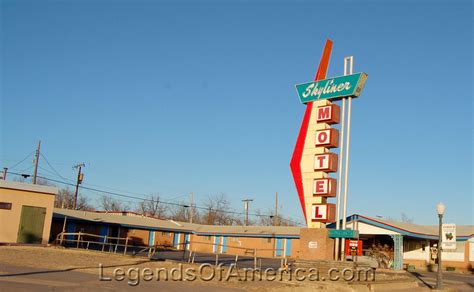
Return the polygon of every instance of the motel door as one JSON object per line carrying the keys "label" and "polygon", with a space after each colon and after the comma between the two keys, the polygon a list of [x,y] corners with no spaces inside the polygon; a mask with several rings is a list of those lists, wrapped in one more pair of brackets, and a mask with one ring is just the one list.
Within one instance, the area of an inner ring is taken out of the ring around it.
{"label": "motel door", "polygon": [[105,243],[107,240],[105,236],[108,236],[109,232],[109,226],[107,225],[103,225],[101,228],[100,233],[99,235],[103,237],[100,240]]}
{"label": "motel door", "polygon": [[280,257],[282,255],[283,247],[283,240],[282,238],[278,238],[276,239],[275,252],[275,256]]}
{"label": "motel door", "polygon": [[26,206],[22,206],[21,217],[18,234],[17,241],[19,243],[41,243],[42,239],[46,210],[46,208]]}
{"label": "motel door", "polygon": [[[66,233],[75,233],[76,229],[76,226],[74,222],[69,222],[71,223],[67,223]],[[74,236],[72,235],[67,235],[66,238],[68,240],[73,240],[74,238]]]}

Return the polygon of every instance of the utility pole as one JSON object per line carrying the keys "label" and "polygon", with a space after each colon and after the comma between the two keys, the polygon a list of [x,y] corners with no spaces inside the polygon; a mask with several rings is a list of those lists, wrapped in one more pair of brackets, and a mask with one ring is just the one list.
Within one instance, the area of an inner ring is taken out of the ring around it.
{"label": "utility pole", "polygon": [[245,221],[245,226],[248,226],[249,222],[249,216],[248,218],[249,210],[249,202],[251,202],[254,200],[252,199],[245,199],[241,201],[244,202],[244,209],[246,214]]}
{"label": "utility pole", "polygon": [[275,210],[274,225],[275,226],[279,225],[278,214],[278,192],[276,192],[276,201]]}
{"label": "utility pole", "polygon": [[6,182],[7,178],[7,174],[8,168],[6,167],[4,167],[3,176],[3,180],[5,180]]}
{"label": "utility pole", "polygon": [[35,162],[35,166],[33,180],[33,184],[36,184],[37,180],[37,171],[39,162],[40,150],[41,145],[41,141],[39,141],[37,151],[36,149]]}
{"label": "utility pole", "polygon": [[76,185],[74,199],[73,209],[76,210],[77,206],[78,191],[79,185],[80,184],[82,183],[83,178],[83,174],[81,173],[82,167],[85,167],[85,165],[86,164],[82,163],[75,166],[73,167],[76,169],[78,169],[78,173]]}
{"label": "utility pole", "polygon": [[194,211],[193,213],[194,199],[194,195],[192,191],[190,194],[190,201],[189,218],[189,222],[192,223],[193,223],[193,219]]}

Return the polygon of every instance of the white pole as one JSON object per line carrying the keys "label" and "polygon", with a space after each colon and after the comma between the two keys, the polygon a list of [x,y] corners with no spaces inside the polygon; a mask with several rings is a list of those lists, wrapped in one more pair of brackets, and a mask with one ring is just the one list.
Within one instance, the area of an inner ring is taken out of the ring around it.
{"label": "white pole", "polygon": [[[343,153],[344,143],[344,136],[345,114],[345,97],[342,101],[342,116],[340,136],[341,137],[340,142],[339,161],[338,186],[337,194],[336,217],[336,229],[340,229],[340,216],[341,210],[340,212],[342,185],[343,159],[344,151]],[[339,260],[339,249],[340,239],[336,237],[335,248],[335,260]]]}
{"label": "white pole", "polygon": [[[345,171],[344,178],[344,199],[343,208],[342,229],[346,229],[347,204],[348,180],[349,157],[350,141],[351,116],[351,110],[352,98],[348,97],[347,129],[346,136],[347,134],[347,139],[345,151],[345,166],[344,173]],[[346,68],[346,62],[350,63],[349,64],[349,74],[352,74],[353,70],[353,57],[351,56],[345,58],[345,66]],[[341,247],[343,260],[345,260],[345,243]]]}

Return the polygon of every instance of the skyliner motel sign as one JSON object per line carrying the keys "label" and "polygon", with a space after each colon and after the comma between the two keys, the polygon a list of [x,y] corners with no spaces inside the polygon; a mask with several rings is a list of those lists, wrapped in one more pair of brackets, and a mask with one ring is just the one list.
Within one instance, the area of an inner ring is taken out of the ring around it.
{"label": "skyliner motel sign", "polygon": [[344,76],[295,85],[302,103],[306,103],[310,101],[321,99],[326,99],[335,100],[350,96],[353,97],[358,97],[364,86],[368,75],[364,73],[358,73],[352,75]]}
{"label": "skyliner motel sign", "polygon": [[329,173],[336,173],[338,169],[338,155],[329,151],[339,147],[339,131],[331,126],[340,123],[340,107],[332,102],[345,98],[359,96],[365,84],[368,75],[364,73],[359,73],[338,77],[326,79],[326,74],[333,42],[328,40],[314,81],[295,85],[300,101],[307,106],[290,165],[300,201],[308,227],[313,228],[323,228],[325,223],[335,222],[336,204],[327,203],[327,199],[336,197],[338,183],[336,178],[329,177]]}

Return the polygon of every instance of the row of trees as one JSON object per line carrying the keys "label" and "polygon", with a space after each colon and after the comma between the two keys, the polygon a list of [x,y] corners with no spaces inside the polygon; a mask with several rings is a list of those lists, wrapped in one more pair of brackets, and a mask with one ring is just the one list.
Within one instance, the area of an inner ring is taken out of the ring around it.
{"label": "row of trees", "polygon": [[[245,220],[244,215],[239,212],[231,211],[230,203],[226,196],[222,194],[207,197],[199,208],[195,205],[191,206],[185,202],[173,203],[163,202],[158,194],[149,195],[145,200],[134,202],[118,200],[109,195],[105,194],[101,195],[94,206],[90,202],[85,196],[78,194],[77,209],[89,211],[95,209],[113,212],[122,212],[131,211],[148,216],[156,217],[162,219],[171,219],[177,221],[190,222],[192,217],[192,222],[196,223],[212,225],[243,225]],[[256,210],[249,220],[249,225],[259,225],[268,226],[277,224],[286,226],[295,225],[294,223],[282,218],[275,218],[272,210],[264,213],[260,210]],[[74,204],[74,191],[68,188],[61,188],[56,198],[55,207],[71,209]]]}
{"label": "row of trees", "polygon": [[[122,212],[131,211],[148,216],[156,217],[162,219],[171,219],[176,221],[189,222],[192,215],[192,222],[195,223],[211,225],[244,225],[245,221],[244,215],[240,212],[232,211],[231,204],[225,195],[221,194],[207,197],[198,208],[195,204],[192,206],[185,202],[171,203],[162,201],[159,194],[150,195],[146,200],[135,201],[137,202],[119,200],[109,195],[105,194],[101,195],[94,204],[86,197],[79,192],[76,209],[80,210],[91,211],[95,209],[112,212]],[[275,218],[274,214],[276,210],[269,210],[265,213],[257,208],[249,218],[249,225],[269,226],[273,225],[292,226],[297,224],[293,221],[279,217]],[[74,195],[75,191],[70,188],[60,188],[55,201],[55,208],[61,208],[72,209],[74,205]],[[42,178],[37,178],[37,184],[55,186],[54,184],[49,181]],[[27,178],[19,177],[13,180],[25,182]]]}

